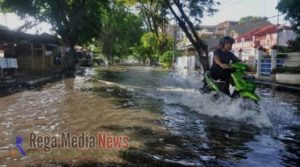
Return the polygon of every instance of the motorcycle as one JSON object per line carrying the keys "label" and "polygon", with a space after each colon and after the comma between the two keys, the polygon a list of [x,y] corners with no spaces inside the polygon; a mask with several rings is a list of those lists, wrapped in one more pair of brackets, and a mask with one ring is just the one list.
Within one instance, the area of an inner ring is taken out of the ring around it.
{"label": "motorcycle", "polygon": [[[231,73],[230,77],[231,77],[229,85],[229,96],[233,98],[237,98],[241,97],[243,98],[250,99],[257,103],[260,99],[260,98],[255,92],[256,88],[256,84],[255,83],[251,81],[251,77],[247,76],[246,71],[248,68],[247,64],[242,63],[238,62],[236,63],[232,63],[230,66]],[[224,81],[219,80],[215,80],[210,76],[210,72],[208,70],[204,75],[204,80],[203,78],[204,85],[202,89],[205,93],[208,93],[212,91],[221,92],[225,93],[225,88],[226,82]]]}

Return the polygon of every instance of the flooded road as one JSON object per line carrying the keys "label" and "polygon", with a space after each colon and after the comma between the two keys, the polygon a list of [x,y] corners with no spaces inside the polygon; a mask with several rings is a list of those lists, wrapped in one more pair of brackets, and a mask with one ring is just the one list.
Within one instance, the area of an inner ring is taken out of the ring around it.
{"label": "flooded road", "polygon": [[[286,92],[277,92],[273,99],[271,89],[262,87],[257,90],[262,99],[258,106],[243,100],[232,100],[223,96],[217,99],[211,94],[203,94],[198,90],[201,86],[201,75],[195,72],[165,71],[149,67],[137,66],[119,66],[106,69],[88,70],[86,76],[78,76],[46,85],[39,89],[33,89],[1,97],[0,102],[0,166],[18,166],[22,164],[45,163],[62,159],[62,160],[72,164],[75,158],[90,162],[115,163],[121,166],[132,166],[142,164],[149,164],[148,166],[296,166],[300,163],[300,99],[299,95]],[[24,136],[24,147],[28,149],[28,134],[33,132],[43,134],[54,134],[69,131],[73,133],[87,132],[92,134],[100,131],[115,135],[129,136],[129,149],[121,150],[54,150],[49,153],[38,150],[27,149],[28,156],[14,158],[9,155],[9,149],[14,146],[14,140],[17,135]]]}

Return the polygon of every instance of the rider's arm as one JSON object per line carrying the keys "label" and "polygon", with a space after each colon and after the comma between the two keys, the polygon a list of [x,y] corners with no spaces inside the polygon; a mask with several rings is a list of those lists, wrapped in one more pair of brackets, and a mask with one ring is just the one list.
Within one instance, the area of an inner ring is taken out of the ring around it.
{"label": "rider's arm", "polygon": [[225,64],[222,63],[221,60],[218,55],[215,55],[214,58],[213,57],[215,63],[224,69],[229,68],[230,68],[229,65]]}

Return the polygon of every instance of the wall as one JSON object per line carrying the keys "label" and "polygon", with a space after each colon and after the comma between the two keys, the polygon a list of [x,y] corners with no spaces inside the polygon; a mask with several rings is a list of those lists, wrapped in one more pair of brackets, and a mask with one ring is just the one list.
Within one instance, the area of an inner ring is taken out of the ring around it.
{"label": "wall", "polygon": [[51,54],[46,55],[42,46],[43,45],[34,45],[33,48],[33,53],[31,50],[31,45],[25,44],[27,45],[18,45],[18,46],[15,51],[15,55],[17,59],[19,68],[18,71],[21,72],[27,73],[28,72],[38,74],[46,73],[50,72],[54,69],[56,68],[60,68],[60,65],[55,65],[53,61],[54,61],[54,54],[55,56],[56,52],[54,49]]}
{"label": "wall", "polygon": [[289,67],[293,67],[300,66],[300,52],[294,52],[292,53],[288,53],[288,55],[286,59],[285,58],[285,62],[284,65]]}
{"label": "wall", "polygon": [[177,58],[176,68],[179,69],[183,69],[194,70],[196,67],[196,56],[181,56]]}

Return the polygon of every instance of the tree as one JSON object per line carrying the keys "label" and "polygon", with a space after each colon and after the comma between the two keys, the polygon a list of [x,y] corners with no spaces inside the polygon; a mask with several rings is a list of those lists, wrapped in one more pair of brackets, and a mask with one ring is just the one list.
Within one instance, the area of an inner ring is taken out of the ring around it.
{"label": "tree", "polygon": [[[162,14],[170,14],[174,17],[185,34],[189,40],[195,48],[198,54],[199,58],[204,70],[208,70],[208,60],[207,56],[202,55],[208,55],[208,46],[204,42],[199,36],[195,29],[195,25],[201,24],[201,17],[202,19],[205,13],[211,15],[218,11],[213,7],[220,3],[213,0],[191,0],[187,1],[183,0],[156,0],[154,3],[159,4],[160,10]],[[131,3],[134,0],[130,0]],[[138,0],[134,2],[139,2]]]}
{"label": "tree", "polygon": [[143,55],[144,58],[141,59],[144,60],[149,59],[151,64],[158,61],[159,53],[161,52],[159,51],[160,39],[163,37],[159,38],[159,36],[162,36],[162,33],[158,34],[158,38],[155,33],[151,32],[147,32],[143,34],[140,40],[140,45],[137,51],[141,52],[138,54]]}
{"label": "tree", "polygon": [[[156,64],[159,60],[160,63],[168,63],[165,61],[169,59],[163,59],[164,56],[165,58],[164,53],[172,50],[173,39],[165,34],[163,33],[159,33],[157,38],[156,33],[150,32],[145,32],[141,37],[139,46],[135,47],[132,48],[134,52],[134,57],[143,62],[144,64],[147,59],[150,60],[151,65],[152,64]],[[172,61],[167,62],[171,64]]]}
{"label": "tree", "polygon": [[300,1],[298,0],[280,0],[280,1],[277,6],[277,9],[282,13],[286,14],[285,19],[291,22],[292,25],[295,31],[299,34],[300,34]]}
{"label": "tree", "polygon": [[286,14],[285,19],[289,21],[290,21],[291,24],[294,30],[298,35],[298,37],[294,40],[288,42],[289,48],[294,51],[296,51],[300,50],[300,1],[298,0],[280,0],[280,1],[277,6],[277,8],[281,13]]}
{"label": "tree", "polygon": [[174,53],[175,52],[170,50],[165,52],[164,52],[162,56],[159,57],[159,61],[162,65],[164,68],[171,68],[173,62],[173,58],[174,54],[178,54],[176,52]]}
{"label": "tree", "polygon": [[208,47],[206,43],[201,39],[196,31],[194,23],[199,24],[201,23],[201,18],[203,18],[205,12],[211,15],[218,11],[215,8],[214,10],[214,6],[219,4],[220,3],[213,1],[215,0],[191,0],[187,1],[181,0],[163,0],[164,5],[169,9],[181,28],[184,32],[186,36],[195,48],[198,54],[201,63],[204,70],[208,70]]}
{"label": "tree", "polygon": [[153,32],[158,38],[159,33],[159,29],[161,29],[164,33],[164,27],[165,25],[168,21],[166,16],[167,14],[165,9],[162,3],[159,3],[159,1],[153,0],[137,0],[138,4],[138,6],[140,9],[140,14],[143,18],[143,20],[148,30],[149,31]]}
{"label": "tree", "polygon": [[239,24],[240,23],[241,24],[249,22],[254,20],[261,19],[266,19],[267,21],[267,18],[258,16],[248,16],[240,18]]}
{"label": "tree", "polygon": [[122,59],[130,54],[132,51],[130,48],[134,46],[137,46],[141,37],[143,32],[142,29],[142,19],[138,16],[132,13],[128,12],[122,2],[111,2],[110,8],[106,9],[103,13],[102,20],[102,28],[98,35],[95,39],[95,42],[98,42],[101,47],[103,54],[109,59],[112,64],[114,59],[115,58]]}
{"label": "tree", "polygon": [[72,68],[74,64],[74,58],[72,53],[74,53],[74,48],[75,44],[80,44],[84,43],[89,40],[97,34],[101,28],[101,14],[103,9],[107,8],[109,4],[108,0],[95,1],[87,0],[2,0],[2,5],[7,8],[16,13],[23,18],[28,15],[31,16],[37,20],[42,22],[44,21],[49,23],[52,25],[53,29],[62,39],[64,43],[70,47],[71,53],[66,65],[68,68]]}

